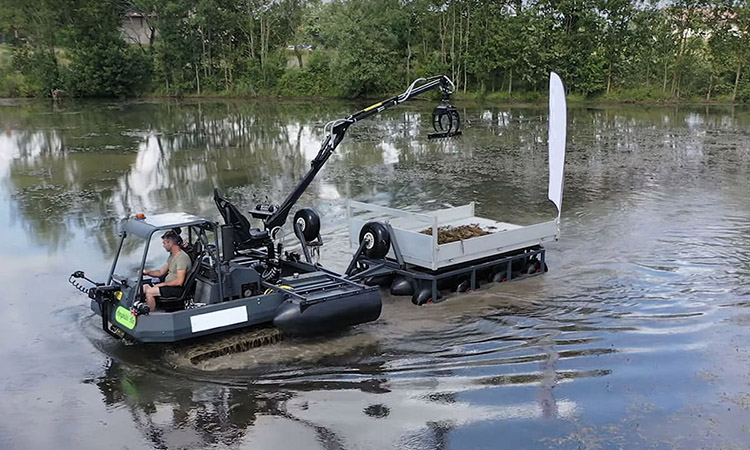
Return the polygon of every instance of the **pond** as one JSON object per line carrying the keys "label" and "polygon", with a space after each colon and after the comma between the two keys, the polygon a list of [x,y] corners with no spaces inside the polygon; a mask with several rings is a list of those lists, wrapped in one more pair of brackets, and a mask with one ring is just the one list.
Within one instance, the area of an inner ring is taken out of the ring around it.
{"label": "pond", "polygon": [[[352,101],[210,101],[52,102],[0,101],[0,280],[3,285],[0,336],[0,448],[252,448],[317,449],[672,448],[744,448],[750,440],[750,166],[750,110],[704,106],[570,105],[560,241],[547,245],[548,274],[512,283],[484,284],[477,291],[423,307],[385,293],[381,319],[324,338],[292,339],[251,351],[190,365],[178,346],[123,345],[103,333],[85,298],[66,283],[70,272],[83,269],[90,278],[104,279],[117,249],[118,220],[131,214],[182,211],[220,220],[211,195],[216,186],[245,211],[266,198],[279,203],[304,174],[323,139],[323,124],[366,106]],[[426,210],[475,202],[478,216],[524,224],[552,219],[557,211],[547,199],[547,113],[544,105],[458,104],[465,126],[462,138],[429,142],[431,101],[408,103],[352,127],[343,143],[298,203],[319,211],[325,243],[320,259],[329,269],[344,270],[351,256],[346,225],[346,198],[399,208]]]}

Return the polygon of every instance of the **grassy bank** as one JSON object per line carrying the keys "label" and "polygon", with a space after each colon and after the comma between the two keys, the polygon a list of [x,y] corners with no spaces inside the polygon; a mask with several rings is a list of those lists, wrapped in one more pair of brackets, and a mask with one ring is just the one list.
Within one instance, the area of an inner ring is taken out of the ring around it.
{"label": "grassy bank", "polygon": [[[676,98],[668,92],[664,92],[660,86],[646,86],[632,89],[614,89],[608,94],[595,94],[586,96],[576,93],[567,93],[566,98],[569,103],[598,103],[631,104],[713,104],[721,105],[748,104],[750,99],[750,91],[746,93],[738,93],[738,98],[733,102],[731,93],[720,93],[708,99],[704,96],[693,96]],[[506,92],[483,93],[475,92],[460,93],[456,94],[456,98],[463,99],[509,103],[527,103],[542,102],[546,100],[546,93],[534,92],[515,92],[510,95]]]}

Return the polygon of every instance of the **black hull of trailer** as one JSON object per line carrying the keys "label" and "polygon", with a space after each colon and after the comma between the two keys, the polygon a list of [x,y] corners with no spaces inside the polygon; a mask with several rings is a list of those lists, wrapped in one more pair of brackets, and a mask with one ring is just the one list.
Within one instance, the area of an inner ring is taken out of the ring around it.
{"label": "black hull of trailer", "polygon": [[[450,291],[459,293],[476,290],[486,282],[503,282],[540,275],[547,272],[544,247],[535,246],[516,251],[492,256],[435,271],[397,262],[389,259],[370,259],[360,252],[355,255],[347,271],[350,281],[363,282],[368,285],[390,286],[391,295],[402,296],[412,296],[412,302],[416,305],[437,302],[442,298],[441,291]],[[356,267],[360,264],[366,268],[357,272]]]}

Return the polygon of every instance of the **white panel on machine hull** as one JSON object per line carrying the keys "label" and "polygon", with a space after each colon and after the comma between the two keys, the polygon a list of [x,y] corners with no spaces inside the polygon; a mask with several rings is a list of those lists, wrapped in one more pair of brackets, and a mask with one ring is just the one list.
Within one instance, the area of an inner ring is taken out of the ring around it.
{"label": "white panel on machine hull", "polygon": [[191,331],[194,333],[244,322],[248,321],[247,307],[243,306],[192,316],[190,319],[191,323]]}

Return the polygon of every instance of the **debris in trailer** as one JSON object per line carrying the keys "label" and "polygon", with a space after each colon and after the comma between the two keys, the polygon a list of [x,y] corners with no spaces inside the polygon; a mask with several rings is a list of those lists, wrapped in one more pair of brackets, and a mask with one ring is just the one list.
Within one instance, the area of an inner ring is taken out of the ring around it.
{"label": "debris in trailer", "polygon": [[[471,224],[467,225],[463,225],[454,227],[450,226],[438,227],[438,243],[439,245],[491,234],[491,233],[483,229],[477,224]],[[426,228],[420,232],[426,235],[432,235],[432,228]]]}

